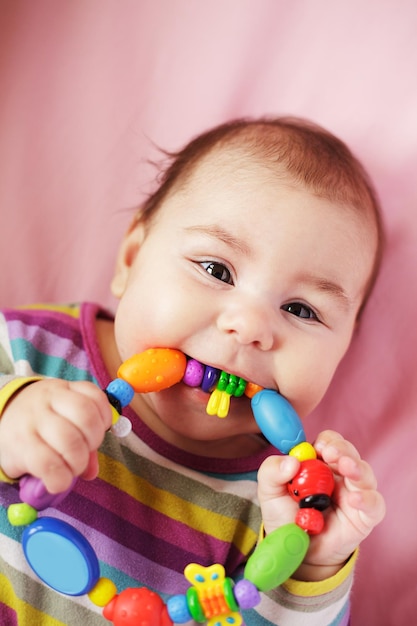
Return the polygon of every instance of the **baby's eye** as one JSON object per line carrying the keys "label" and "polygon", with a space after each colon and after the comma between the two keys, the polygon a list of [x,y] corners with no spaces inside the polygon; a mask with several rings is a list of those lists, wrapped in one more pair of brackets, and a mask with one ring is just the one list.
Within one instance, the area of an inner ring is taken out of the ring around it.
{"label": "baby's eye", "polygon": [[305,319],[318,320],[318,318],[314,311],[308,306],[298,302],[292,302],[294,303],[289,303],[282,306],[281,308],[286,311],[300,318]]}
{"label": "baby's eye", "polygon": [[221,281],[229,284],[233,284],[233,282],[231,274],[227,267],[221,263],[212,261],[208,261],[206,262],[201,262],[201,266],[205,269],[206,272],[210,274],[215,278]]}

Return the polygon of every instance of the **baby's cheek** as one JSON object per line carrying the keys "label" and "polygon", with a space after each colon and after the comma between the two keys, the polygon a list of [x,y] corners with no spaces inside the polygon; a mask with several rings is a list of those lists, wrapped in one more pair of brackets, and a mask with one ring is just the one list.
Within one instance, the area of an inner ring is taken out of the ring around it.
{"label": "baby's cheek", "polygon": [[287,395],[284,390],[279,389],[293,407],[301,419],[305,419],[316,407],[323,397],[328,387],[329,381],[322,382],[319,378],[306,384],[306,386],[298,385]]}

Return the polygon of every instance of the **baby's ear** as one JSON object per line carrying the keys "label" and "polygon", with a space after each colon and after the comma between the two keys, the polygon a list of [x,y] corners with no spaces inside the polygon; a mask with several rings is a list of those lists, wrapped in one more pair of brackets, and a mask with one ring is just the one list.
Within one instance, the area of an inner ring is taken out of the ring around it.
{"label": "baby's ear", "polygon": [[110,285],[112,294],[117,298],[121,298],[125,290],[130,272],[132,266],[143,241],[145,237],[145,225],[139,222],[132,226],[124,237],[120,246],[117,257],[115,271]]}

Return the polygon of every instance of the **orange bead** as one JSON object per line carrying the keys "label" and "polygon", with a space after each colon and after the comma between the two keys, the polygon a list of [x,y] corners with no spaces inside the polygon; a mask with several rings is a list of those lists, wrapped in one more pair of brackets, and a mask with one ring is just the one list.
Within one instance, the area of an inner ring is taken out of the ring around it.
{"label": "orange bead", "polygon": [[166,348],[152,348],[133,356],[122,364],[119,369],[117,375],[130,384],[137,393],[156,392],[167,388],[181,381],[184,375],[186,367],[186,358],[184,354],[178,350]]}
{"label": "orange bead", "polygon": [[245,389],[244,393],[248,398],[252,398],[255,394],[263,390],[263,387],[256,384],[252,382],[248,382]]}

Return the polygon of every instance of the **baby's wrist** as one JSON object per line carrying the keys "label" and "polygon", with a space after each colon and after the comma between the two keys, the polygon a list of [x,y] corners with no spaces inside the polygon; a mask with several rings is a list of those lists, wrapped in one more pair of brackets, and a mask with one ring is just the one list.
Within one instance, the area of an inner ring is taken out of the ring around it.
{"label": "baby's wrist", "polygon": [[[6,416],[6,412],[15,397],[27,386],[42,379],[43,378],[35,376],[29,377],[14,377],[5,377],[7,381],[0,381],[4,384],[0,384],[0,422],[2,426],[6,424],[3,420]],[[14,449],[3,440],[3,428],[1,435],[2,443],[0,453],[0,482],[5,482],[12,483],[18,481],[22,474],[17,467],[10,466],[10,453],[7,454],[8,462],[3,459],[1,452]],[[20,450],[18,455],[22,456]]]}
{"label": "baby's wrist", "polygon": [[42,378],[37,376],[31,376],[29,377],[14,377],[9,379],[5,384],[0,387],[0,417],[11,399],[21,390],[28,385],[34,382],[42,381]]}
{"label": "baby's wrist", "polygon": [[339,564],[334,564],[324,565],[318,564],[302,563],[292,576],[294,580],[305,582],[319,582],[330,578],[336,575],[346,564],[350,557],[349,556],[346,560]]}

